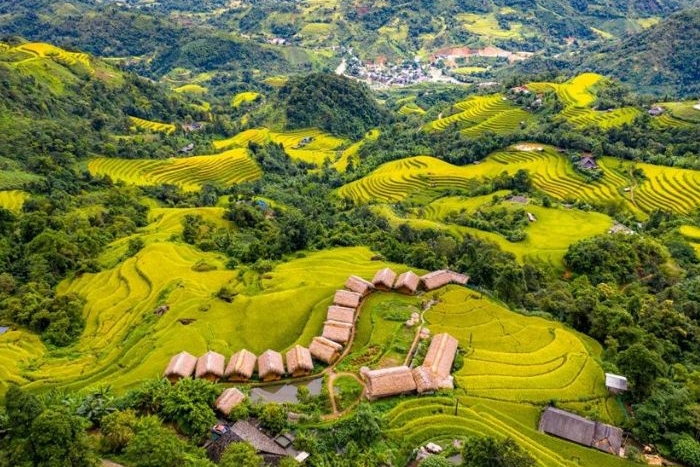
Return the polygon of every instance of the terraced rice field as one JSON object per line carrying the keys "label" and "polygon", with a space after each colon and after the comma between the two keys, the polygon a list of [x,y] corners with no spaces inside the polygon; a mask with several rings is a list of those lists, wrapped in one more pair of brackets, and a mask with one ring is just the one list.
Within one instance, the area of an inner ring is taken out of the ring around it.
{"label": "terraced rice field", "polygon": [[23,191],[19,190],[8,190],[4,191],[0,191],[0,207],[7,209],[14,212],[19,212],[21,209],[23,204],[30,196],[29,194]]}
{"label": "terraced rice field", "polygon": [[200,95],[206,94],[209,90],[207,88],[199,84],[187,84],[174,88],[173,90],[178,93],[182,93]]}
{"label": "terraced rice field", "polygon": [[565,108],[560,115],[573,124],[579,126],[593,126],[606,129],[630,123],[641,113],[638,109],[627,107],[610,110],[594,110],[589,108],[596,98],[592,91],[593,87],[602,80],[603,76],[593,73],[584,73],[564,83],[533,82],[527,85],[528,89],[537,93],[555,92],[560,101],[564,104]]}
{"label": "terraced rice field", "polygon": [[143,119],[136,117],[130,116],[129,118],[133,125],[137,128],[149,131],[168,134],[173,134],[177,127],[173,124],[151,121]]}
{"label": "terraced rice field", "polygon": [[88,164],[89,171],[95,175],[108,175],[114,180],[120,180],[130,184],[143,185],[174,184],[187,191],[197,191],[205,182],[218,183],[224,186],[254,180],[261,176],[261,170],[250,157],[246,149],[232,149],[220,154],[166,159],[168,160],[145,160],[104,158],[92,159]]}
{"label": "terraced rice field", "polygon": [[263,81],[267,84],[273,87],[278,88],[282,87],[283,86],[287,83],[288,79],[288,77],[284,76],[272,76],[274,77],[269,77],[264,79]]}
{"label": "terraced rice field", "polygon": [[15,49],[20,51],[25,52],[37,57],[49,57],[61,64],[71,66],[78,64],[80,64],[90,71],[95,72],[90,62],[90,57],[85,53],[70,52],[63,49],[47,43],[32,42],[20,45]]}
{"label": "terraced rice field", "polygon": [[500,94],[495,94],[487,96],[475,96],[454,105],[455,114],[432,121],[425,126],[426,130],[444,131],[452,126],[457,126],[465,136],[475,137],[486,131],[497,133],[503,133],[517,129],[522,121],[528,121],[531,115],[516,107]]}
{"label": "terraced rice field", "polygon": [[[635,166],[644,172],[646,178],[634,191],[634,201],[641,210],[648,212],[657,209],[673,212],[687,213],[700,206],[700,172],[693,170],[639,163]],[[631,167],[631,163],[625,163],[624,167]]]}
{"label": "terraced rice field", "polygon": [[656,127],[661,128],[691,128],[695,125],[688,121],[679,119],[675,117],[669,113],[665,113],[653,119],[653,123]]}
{"label": "terraced rice field", "polygon": [[257,92],[253,92],[249,91],[250,92],[242,92],[235,95],[232,100],[231,104],[235,109],[244,103],[249,103],[254,101],[261,95]]}
{"label": "terraced rice field", "polygon": [[413,103],[408,103],[404,105],[399,109],[398,113],[402,115],[408,115],[415,114],[422,115],[426,113],[425,110],[420,107],[415,103],[411,102]]}
{"label": "terraced rice field", "polygon": [[698,106],[700,105],[700,101],[683,101],[679,102],[668,102],[657,104],[668,110],[668,111],[674,118],[694,124],[700,124],[700,109]]}
{"label": "terraced rice field", "polygon": [[696,251],[696,255],[700,256],[700,227],[688,225],[684,225],[680,227],[680,232]]}
{"label": "terraced rice field", "polygon": [[361,141],[356,142],[343,151],[341,155],[332,166],[339,172],[344,173],[347,169],[349,162],[352,161],[356,164],[359,163],[357,154],[359,150],[366,141],[372,141],[377,139],[381,133],[375,129],[368,132]]}
{"label": "terraced rice field", "polygon": [[482,36],[500,38],[517,38],[521,37],[522,24],[518,23],[512,24],[510,29],[501,29],[496,18],[495,14],[490,14],[486,15],[482,14],[462,13],[456,17],[462,24],[465,29],[474,34]]}

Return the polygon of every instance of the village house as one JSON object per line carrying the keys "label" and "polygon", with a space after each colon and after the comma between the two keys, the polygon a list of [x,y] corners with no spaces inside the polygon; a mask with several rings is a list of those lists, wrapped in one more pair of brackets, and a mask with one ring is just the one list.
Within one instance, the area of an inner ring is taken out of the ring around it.
{"label": "village house", "polygon": [[605,383],[610,393],[615,394],[619,394],[628,390],[628,385],[627,378],[623,376],[610,373],[605,373],[605,377],[606,379]]}
{"label": "village house", "polygon": [[167,378],[173,384],[179,380],[179,379],[191,377],[195,370],[197,362],[197,358],[187,352],[184,351],[172,357],[167,367],[164,372],[163,376]]}
{"label": "village house", "polygon": [[427,274],[421,277],[421,282],[425,291],[430,291],[452,283],[461,285],[465,285],[468,283],[469,277],[465,275],[448,270],[438,270]]}
{"label": "village house", "polygon": [[457,339],[446,333],[441,333],[434,336],[428,349],[422,366],[428,369],[434,377],[439,388],[447,388],[452,389],[454,386],[451,371],[459,343]]}
{"label": "village house", "polygon": [[395,272],[389,268],[385,268],[378,271],[375,275],[372,281],[375,288],[379,290],[388,291],[392,289],[397,276]]}
{"label": "village house", "polygon": [[309,350],[299,345],[296,345],[286,353],[287,373],[294,377],[299,377],[309,375],[313,369],[313,364],[311,354]]}
{"label": "village house", "polygon": [[351,291],[359,294],[363,297],[367,295],[373,291],[374,287],[372,283],[360,277],[355,275],[351,275],[347,280],[345,284],[346,288]]}
{"label": "village house", "polygon": [[354,323],[354,316],[355,310],[352,308],[343,307],[335,305],[328,306],[327,315],[327,320],[341,322],[350,324]]}
{"label": "village house", "polygon": [[350,339],[352,333],[353,325],[349,323],[334,321],[329,320],[325,322],[322,334],[322,337],[329,339],[340,344],[346,344]]}
{"label": "village house", "polygon": [[416,293],[420,284],[420,277],[410,270],[399,275],[394,285],[394,289],[399,292],[406,294],[411,295]]}
{"label": "village house", "polygon": [[221,413],[226,416],[229,416],[233,409],[244,401],[246,397],[238,388],[226,388],[215,401],[215,408]]}
{"label": "village house", "polygon": [[620,456],[623,443],[623,431],[616,427],[584,418],[575,414],[551,407],[548,407],[541,416],[539,424],[539,431],[586,446],[593,447],[601,451]]}
{"label": "village house", "polygon": [[223,433],[216,439],[205,446],[209,458],[214,462],[218,463],[226,447],[232,443],[237,442],[246,442],[253,446],[257,454],[262,456],[266,464],[277,465],[281,459],[288,456],[287,452],[271,438],[246,420],[239,420],[230,427],[224,427]]}
{"label": "village house", "polygon": [[267,350],[258,357],[258,375],[263,382],[274,381],[281,379],[285,372],[282,356],[280,353],[272,350]]}
{"label": "village house", "polygon": [[594,170],[598,169],[598,165],[593,156],[589,154],[582,156],[578,163],[579,168],[586,170]]}
{"label": "village house", "polygon": [[209,351],[197,359],[195,374],[196,378],[202,379],[206,379],[214,383],[224,376],[225,357],[217,352]]}
{"label": "village house", "polygon": [[334,306],[335,305],[356,309],[359,305],[362,297],[359,293],[343,290],[338,290],[335,294],[333,301]]}
{"label": "village house", "polygon": [[225,370],[224,375],[229,381],[235,381],[240,382],[249,380],[252,376],[254,371],[257,359],[254,353],[242,348],[238,353],[233,354]]}
{"label": "village house", "polygon": [[361,375],[366,384],[366,395],[369,400],[374,400],[379,398],[403,394],[407,394],[416,391],[417,387],[411,369],[406,366],[395,367],[373,370],[363,367],[360,372]]}
{"label": "village house", "polygon": [[342,345],[323,337],[314,337],[309,347],[310,352],[313,357],[314,358],[327,364],[331,364],[338,359],[342,350]]}
{"label": "village house", "polygon": [[658,116],[663,114],[665,110],[663,107],[657,106],[653,106],[655,107],[650,108],[647,113],[651,116]]}

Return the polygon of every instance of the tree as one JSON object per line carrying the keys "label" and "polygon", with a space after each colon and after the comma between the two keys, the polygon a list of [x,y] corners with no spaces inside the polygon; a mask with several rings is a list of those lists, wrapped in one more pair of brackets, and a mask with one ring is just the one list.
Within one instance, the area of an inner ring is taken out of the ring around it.
{"label": "tree", "polygon": [[190,437],[199,439],[205,436],[216,422],[216,417],[212,405],[218,394],[216,387],[206,380],[185,378],[177,382],[170,390],[165,392],[163,399],[161,412],[166,420],[175,422],[181,432]]}
{"label": "tree", "polygon": [[114,412],[102,418],[101,429],[102,436],[100,440],[100,445],[102,450],[109,453],[121,453],[132,440],[136,433],[136,428],[138,424],[138,418],[133,410],[122,411]]}
{"label": "tree", "polygon": [[261,425],[275,434],[280,432],[287,427],[287,412],[282,405],[275,403],[269,403],[264,405],[261,411],[260,416]]}
{"label": "tree", "polygon": [[65,410],[51,408],[46,410],[34,420],[29,431],[28,441],[32,459],[35,466],[40,467],[93,467],[98,465],[98,460],[89,443],[85,430],[87,422],[80,417],[73,415]]}
{"label": "tree", "polygon": [[125,458],[136,467],[184,467],[184,460],[186,449],[186,443],[177,436],[175,432],[162,426],[161,422],[155,417],[150,416],[140,420],[137,429],[137,433],[125,449]]}
{"label": "tree", "polygon": [[219,463],[220,467],[261,467],[263,464],[263,457],[257,454],[255,448],[247,442],[235,442],[226,447],[222,455]]}
{"label": "tree", "polygon": [[9,388],[5,396],[5,410],[8,417],[10,433],[10,437],[20,437],[24,436],[34,420],[40,415],[44,408],[39,399],[33,395],[26,392],[13,383]]}
{"label": "tree", "polygon": [[462,456],[464,460],[463,467],[531,467],[535,465],[534,459],[510,438],[500,441],[491,437],[483,437],[479,438],[471,437],[466,440],[463,450]]}
{"label": "tree", "polygon": [[648,348],[648,346],[641,343],[635,343],[625,350],[619,353],[616,362],[618,367],[630,382],[630,387],[632,395],[639,400],[649,393],[652,384],[656,377],[660,376],[666,373],[667,369],[666,365],[657,352]]}

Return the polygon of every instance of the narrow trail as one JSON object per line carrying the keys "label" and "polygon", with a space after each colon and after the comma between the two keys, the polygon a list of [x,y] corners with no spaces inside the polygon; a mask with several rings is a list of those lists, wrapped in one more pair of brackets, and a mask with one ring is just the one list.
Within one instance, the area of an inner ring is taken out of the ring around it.
{"label": "narrow trail", "polygon": [[422,331],[425,325],[424,313],[425,313],[431,309],[433,305],[438,302],[435,300],[430,300],[425,308],[422,308],[420,314],[420,325],[416,327],[416,332],[413,340],[403,364],[404,366],[408,366],[414,354],[416,346],[420,340],[421,331]]}
{"label": "narrow trail", "polygon": [[[333,420],[341,417],[353,410],[358,405],[365,393],[366,389],[365,383],[361,379],[360,377],[353,373],[349,372],[338,372],[340,373],[330,372],[328,376],[328,380],[327,385],[332,408],[332,414],[327,414],[322,417],[323,420]],[[338,411],[338,410],[334,395],[334,385],[335,379],[342,376],[351,377],[357,381],[362,385],[363,389],[358,400],[342,411]]]}

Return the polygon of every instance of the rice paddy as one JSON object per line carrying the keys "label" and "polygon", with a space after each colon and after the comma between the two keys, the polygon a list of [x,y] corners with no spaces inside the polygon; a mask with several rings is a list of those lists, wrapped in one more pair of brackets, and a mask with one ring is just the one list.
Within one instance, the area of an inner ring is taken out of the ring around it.
{"label": "rice paddy", "polygon": [[207,88],[199,84],[187,84],[180,86],[173,89],[175,92],[180,93],[199,95],[207,94],[208,90]]}
{"label": "rice paddy", "polygon": [[457,15],[456,19],[461,23],[466,30],[474,34],[482,36],[498,38],[521,38],[522,24],[516,23],[511,25],[511,29],[502,29],[499,25],[495,14],[484,15],[484,14],[462,13]]}
{"label": "rice paddy", "polygon": [[246,149],[230,149],[220,154],[158,160],[99,158],[90,160],[87,167],[93,175],[106,175],[115,180],[123,181],[130,184],[141,185],[175,184],[187,191],[197,191],[205,182],[218,183],[224,186],[254,180],[261,176],[261,171],[257,165],[250,157]]}
{"label": "rice paddy", "polygon": [[158,133],[173,134],[177,127],[173,124],[151,121],[143,119],[136,117],[130,116],[129,119],[135,128]]}
{"label": "rice paddy", "polygon": [[500,93],[486,96],[473,96],[453,106],[455,112],[449,116],[432,121],[425,126],[426,130],[444,131],[453,126],[458,127],[464,136],[475,137],[485,132],[504,133],[517,129],[524,122],[528,121],[532,117],[529,113],[515,106]]}
{"label": "rice paddy", "polygon": [[94,70],[90,62],[90,57],[85,53],[70,52],[50,44],[44,43],[33,42],[23,44],[16,47],[16,50],[28,53],[36,57],[48,57],[63,65],[73,66],[79,64],[83,66],[89,71],[94,72]]}
{"label": "rice paddy", "polygon": [[422,115],[426,113],[425,110],[419,107],[416,103],[412,102],[404,105],[399,109],[398,113],[402,115],[408,115],[415,114]]}
{"label": "rice paddy", "polygon": [[260,97],[260,93],[249,91],[247,92],[242,92],[235,95],[231,101],[231,105],[236,108],[245,103],[249,103],[253,102]]}
{"label": "rice paddy", "polygon": [[19,212],[21,209],[25,201],[29,198],[29,194],[23,191],[19,190],[7,190],[3,191],[0,191],[0,207],[1,207],[14,212]]}
{"label": "rice paddy", "polygon": [[660,116],[662,117],[667,115],[676,120],[691,124],[700,124],[700,103],[697,101],[684,101],[680,102],[666,102],[658,104],[669,112]]}

